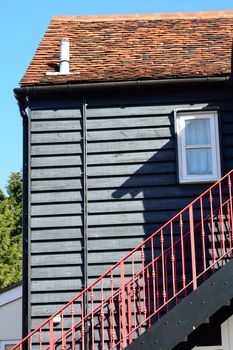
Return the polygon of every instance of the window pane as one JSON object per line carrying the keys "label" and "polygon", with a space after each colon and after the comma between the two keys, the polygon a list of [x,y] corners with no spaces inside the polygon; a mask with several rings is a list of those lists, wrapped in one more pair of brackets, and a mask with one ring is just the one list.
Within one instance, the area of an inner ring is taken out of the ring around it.
{"label": "window pane", "polygon": [[17,344],[6,344],[5,346],[5,350],[10,350]]}
{"label": "window pane", "polygon": [[208,119],[193,119],[191,120],[185,120],[185,141],[186,145],[203,145],[203,144],[207,145],[211,143],[210,128],[210,120]]}
{"label": "window pane", "polygon": [[187,175],[197,175],[212,174],[212,160],[211,149],[187,149],[186,152],[187,173]]}

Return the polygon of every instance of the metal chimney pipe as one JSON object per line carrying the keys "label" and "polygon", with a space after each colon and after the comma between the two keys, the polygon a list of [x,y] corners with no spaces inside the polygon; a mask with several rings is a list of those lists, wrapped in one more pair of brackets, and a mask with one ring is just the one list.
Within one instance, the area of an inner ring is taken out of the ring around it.
{"label": "metal chimney pipe", "polygon": [[69,39],[67,38],[62,38],[60,46],[60,73],[63,74],[69,74],[70,72],[69,68],[70,60],[70,54],[69,43]]}

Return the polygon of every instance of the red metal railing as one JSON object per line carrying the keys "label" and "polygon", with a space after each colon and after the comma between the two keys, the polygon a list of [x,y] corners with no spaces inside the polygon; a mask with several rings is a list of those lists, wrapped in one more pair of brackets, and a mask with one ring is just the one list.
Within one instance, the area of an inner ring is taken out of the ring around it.
{"label": "red metal railing", "polygon": [[194,290],[219,268],[228,262],[232,255],[233,233],[232,170],[219,181],[212,186],[164,225],[141,244],[99,278],[90,286],[72,300],[32,332],[12,349],[22,349],[25,344],[31,349],[35,346],[40,350],[60,348],[64,350],[68,347],[73,350],[78,349],[123,349],[184,297]]}

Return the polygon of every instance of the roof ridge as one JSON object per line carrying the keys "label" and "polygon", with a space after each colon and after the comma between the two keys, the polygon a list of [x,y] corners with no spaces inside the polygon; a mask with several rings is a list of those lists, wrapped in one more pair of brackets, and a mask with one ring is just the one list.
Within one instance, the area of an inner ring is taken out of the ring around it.
{"label": "roof ridge", "polygon": [[167,12],[162,13],[146,14],[116,14],[104,15],[82,16],[53,16],[51,20],[68,21],[66,20],[73,21],[83,22],[98,21],[112,21],[129,20],[127,21],[143,19],[144,20],[156,20],[179,19],[194,19],[196,18],[201,19],[216,18],[233,17],[233,10],[218,10],[220,11],[216,11],[184,12],[177,12],[173,13]]}

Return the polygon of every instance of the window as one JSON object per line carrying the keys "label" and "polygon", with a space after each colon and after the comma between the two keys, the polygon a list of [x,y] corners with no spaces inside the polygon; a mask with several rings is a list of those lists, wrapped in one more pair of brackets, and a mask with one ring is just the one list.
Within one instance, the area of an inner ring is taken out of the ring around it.
{"label": "window", "polygon": [[3,340],[5,341],[0,341],[0,350],[11,350],[11,348],[15,346],[17,344],[19,340]]}
{"label": "window", "polygon": [[204,182],[217,181],[220,177],[220,163],[219,146],[218,123],[218,117],[217,112],[213,111],[209,112],[196,112],[178,113],[176,117],[176,124],[178,144],[179,179],[180,183]]}

